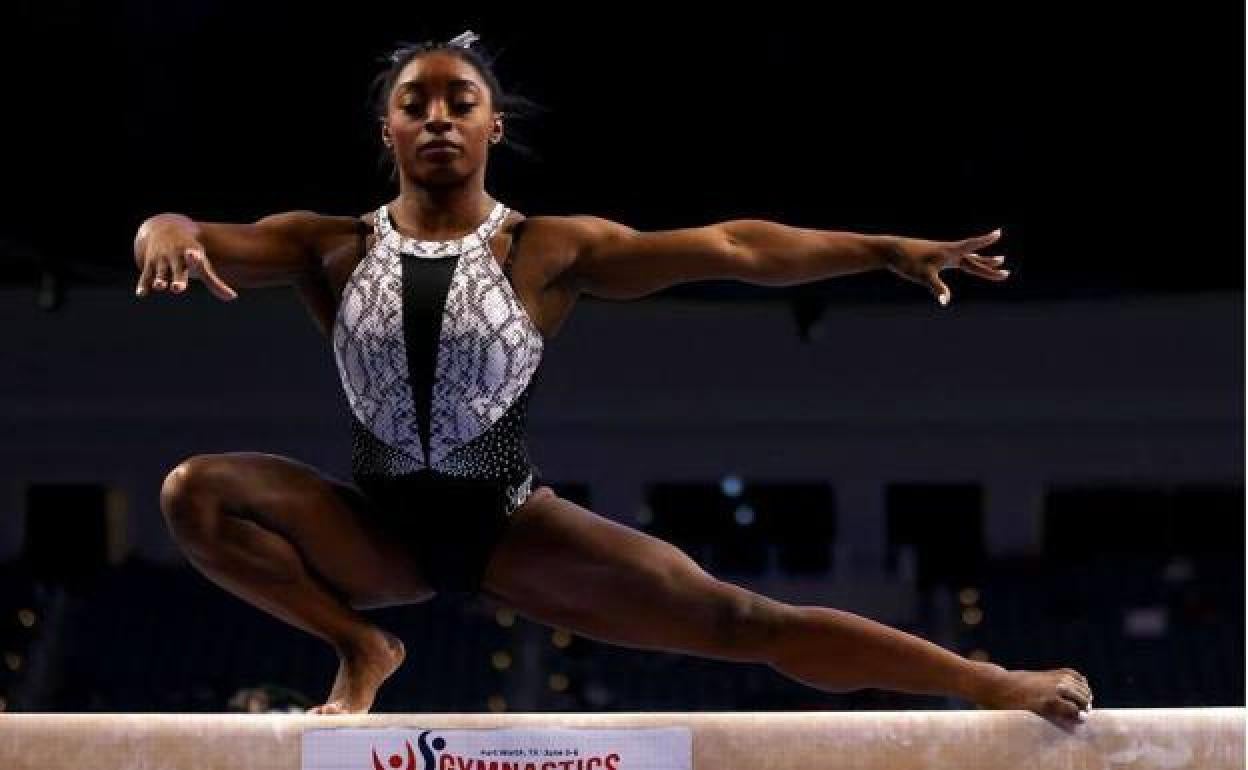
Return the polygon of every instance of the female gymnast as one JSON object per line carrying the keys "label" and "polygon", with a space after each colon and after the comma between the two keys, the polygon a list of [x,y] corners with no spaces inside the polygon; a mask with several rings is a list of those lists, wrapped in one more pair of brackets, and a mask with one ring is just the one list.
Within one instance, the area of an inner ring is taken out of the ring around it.
{"label": "female gymnast", "polygon": [[943,305],[951,295],[939,272],[950,267],[992,282],[1006,279],[1002,257],[977,254],[997,241],[1000,231],[954,243],[795,228],[768,221],[743,220],[651,233],[592,216],[523,216],[491,198],[485,188],[488,155],[503,139],[510,101],[470,32],[447,42],[401,46],[377,81],[380,136],[397,169],[398,197],[360,218],[291,211],[244,224],[198,222],[171,212],[146,219],[135,237],[136,295],[185,292],[192,277],[223,301],[235,300],[237,288],[294,286],[330,340],[352,418],[352,481],[348,484],[290,458],[250,452],[192,456],[171,469],[160,491],[161,507],[172,535],[198,570],[230,593],[332,644],[340,660],[337,676],[318,714],[367,713],[380,686],[405,659],[402,641],[373,624],[359,610],[425,601],[438,592],[489,596],[529,618],[616,645],[767,664],[793,679],[829,692],[868,688],[956,696],[986,708],[1028,709],[1069,730],[1093,700],[1086,678],[1072,669],[1021,671],[966,659],[930,642],[853,614],[828,608],[784,604],[712,577],[671,544],[597,515],[536,482],[525,446],[525,408],[546,341],[553,339],[581,295],[631,300],[683,282],[720,278],[778,287],[883,268],[928,287]]}

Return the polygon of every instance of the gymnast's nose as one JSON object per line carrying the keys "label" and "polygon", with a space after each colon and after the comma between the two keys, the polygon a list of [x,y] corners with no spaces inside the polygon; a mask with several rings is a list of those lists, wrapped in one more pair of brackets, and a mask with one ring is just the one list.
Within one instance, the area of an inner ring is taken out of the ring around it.
{"label": "gymnast's nose", "polygon": [[433,100],[429,108],[429,114],[426,123],[426,129],[432,133],[439,134],[445,133],[451,129],[452,125],[449,119],[449,110],[446,104],[441,100]]}

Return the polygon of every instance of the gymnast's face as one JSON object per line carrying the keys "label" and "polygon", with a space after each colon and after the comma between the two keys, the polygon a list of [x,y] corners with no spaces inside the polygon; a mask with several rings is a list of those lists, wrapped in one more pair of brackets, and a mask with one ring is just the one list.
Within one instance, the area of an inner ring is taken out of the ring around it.
{"label": "gymnast's face", "polygon": [[423,185],[442,186],[459,183],[484,169],[491,140],[502,138],[502,115],[494,111],[488,87],[474,66],[453,54],[435,52],[416,57],[401,71],[389,96],[383,127],[383,140],[392,145],[397,167],[410,181]]}

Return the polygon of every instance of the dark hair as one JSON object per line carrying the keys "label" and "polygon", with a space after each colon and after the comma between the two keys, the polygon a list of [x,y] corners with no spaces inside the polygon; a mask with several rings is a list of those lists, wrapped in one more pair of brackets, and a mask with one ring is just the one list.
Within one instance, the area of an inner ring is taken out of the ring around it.
{"label": "dark hair", "polygon": [[[536,153],[525,143],[517,140],[513,126],[514,121],[531,118],[544,111],[542,107],[530,99],[504,90],[494,70],[498,56],[471,47],[427,41],[418,43],[401,43],[389,54],[380,60],[388,66],[375,77],[370,88],[374,114],[379,119],[386,117],[390,95],[402,70],[415,58],[432,53],[444,52],[458,57],[475,68],[486,84],[494,111],[502,113],[508,127],[501,144],[530,159],[536,159]],[[383,146],[380,166],[390,165],[392,178],[396,172],[391,151]]]}

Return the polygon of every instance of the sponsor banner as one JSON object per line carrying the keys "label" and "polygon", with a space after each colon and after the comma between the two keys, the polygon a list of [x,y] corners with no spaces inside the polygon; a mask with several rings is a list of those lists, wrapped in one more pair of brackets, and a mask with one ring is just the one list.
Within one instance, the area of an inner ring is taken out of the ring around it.
{"label": "sponsor banner", "polygon": [[448,729],[414,728],[363,729],[350,728],[306,730],[302,736],[301,770],[692,770],[692,733],[688,727],[644,729]]}

